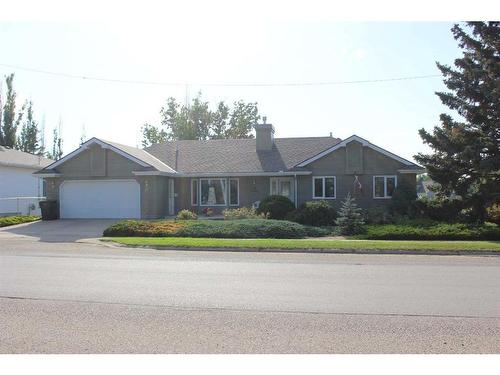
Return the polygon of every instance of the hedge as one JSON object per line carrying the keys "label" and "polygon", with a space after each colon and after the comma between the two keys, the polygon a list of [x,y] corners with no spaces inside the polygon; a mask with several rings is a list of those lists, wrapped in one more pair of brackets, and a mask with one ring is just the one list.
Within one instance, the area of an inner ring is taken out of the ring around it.
{"label": "hedge", "polygon": [[329,229],[310,227],[287,221],[259,219],[243,219],[241,220],[224,220],[170,221],[123,221],[111,226],[104,231],[103,235],[107,237],[196,237],[219,238],[297,238],[326,236],[330,234]]}
{"label": "hedge", "polygon": [[416,223],[402,224],[372,225],[365,225],[363,234],[356,236],[361,239],[386,240],[496,240],[500,240],[500,227],[493,224],[475,225],[461,224],[457,223],[453,224],[434,222],[427,222],[423,223],[415,222]]}
{"label": "hedge", "polygon": [[40,220],[40,216],[34,216],[28,215],[30,216],[14,216],[0,217],[0,227],[4,227],[24,223]]}

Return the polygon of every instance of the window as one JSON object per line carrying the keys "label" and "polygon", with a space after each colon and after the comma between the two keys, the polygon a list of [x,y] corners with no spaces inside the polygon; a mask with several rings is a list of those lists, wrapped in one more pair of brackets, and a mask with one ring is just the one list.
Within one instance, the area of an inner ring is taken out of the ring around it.
{"label": "window", "polygon": [[373,176],[373,198],[391,198],[397,185],[397,176]]}
{"label": "window", "polygon": [[313,199],[335,199],[336,193],[336,176],[322,176],[320,177],[313,177]]}
{"label": "window", "polygon": [[294,191],[293,178],[287,177],[270,177],[270,188],[271,186],[270,193],[272,195],[281,195],[287,197],[294,202]]}
{"label": "window", "polygon": [[239,204],[239,180],[237,179],[229,179],[229,199],[230,205],[238,206]]}
{"label": "window", "polygon": [[227,189],[226,179],[217,178],[215,179],[200,179],[200,206],[211,206],[226,205]]}
{"label": "window", "polygon": [[193,206],[197,206],[198,204],[198,180],[196,179],[192,179],[191,182],[191,205]]}

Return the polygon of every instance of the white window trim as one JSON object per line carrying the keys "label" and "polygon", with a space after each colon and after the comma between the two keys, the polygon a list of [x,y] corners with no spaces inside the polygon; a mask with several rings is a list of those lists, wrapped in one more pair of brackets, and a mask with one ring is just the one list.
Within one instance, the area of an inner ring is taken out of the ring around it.
{"label": "white window trim", "polygon": [[[198,179],[191,179],[191,188],[190,192],[191,196],[191,206],[198,206],[200,195],[200,184]],[[197,203],[193,202],[193,197],[194,199],[193,192],[193,183],[196,182],[197,184],[196,195]]]}
{"label": "white window trim", "polygon": [[[392,196],[387,196],[387,178],[394,178],[395,180],[395,190],[397,187],[398,182],[397,179],[397,175],[375,175],[374,177],[373,175],[372,183],[373,199],[392,199]],[[376,197],[375,192],[375,179],[378,178],[384,178],[384,196],[382,197]]]}
{"label": "white window trim", "polygon": [[[230,206],[239,206],[240,201],[239,196],[239,189],[240,185],[239,182],[239,178],[229,178],[228,189],[227,188],[229,198],[228,202]],[[233,180],[237,182],[237,203],[235,204],[231,204],[231,181],[233,181]]]}
{"label": "white window trim", "polygon": [[[312,179],[312,197],[313,199],[324,200],[329,200],[336,199],[336,176],[313,176]],[[327,178],[333,178],[334,180],[334,196],[332,197],[325,197],[325,185],[326,187],[325,180]],[[315,196],[315,180],[317,179],[321,179],[322,181],[322,195],[321,197],[317,196]]]}
{"label": "white window trim", "polygon": [[[199,188],[198,186],[199,192],[199,206],[202,207],[224,207],[228,206],[228,189],[229,187],[227,178],[200,178],[199,181]],[[201,197],[201,189],[202,181],[204,181],[205,179],[206,181],[215,180],[226,181],[226,188],[224,193],[224,199],[226,203],[222,204],[202,204]]]}
{"label": "white window trim", "polygon": [[275,181],[276,181],[276,187],[278,191],[275,195],[280,195],[279,192],[279,185],[280,181],[288,181],[291,183],[290,187],[293,188],[294,184],[293,186],[294,177],[292,176],[286,176],[284,177],[270,177],[270,195],[273,195],[272,188],[272,182]]}

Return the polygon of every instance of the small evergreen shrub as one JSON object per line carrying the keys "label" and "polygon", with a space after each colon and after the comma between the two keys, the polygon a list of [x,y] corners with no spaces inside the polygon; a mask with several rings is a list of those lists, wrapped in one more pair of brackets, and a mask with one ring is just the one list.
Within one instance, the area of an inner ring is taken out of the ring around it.
{"label": "small evergreen shrub", "polygon": [[346,235],[352,235],[360,233],[364,224],[364,218],[363,220],[362,210],[357,206],[355,202],[355,198],[351,197],[349,192],[342,204],[336,223],[339,227],[341,234]]}
{"label": "small evergreen shrub", "polygon": [[272,195],[263,199],[260,203],[259,207],[256,211],[260,214],[264,214],[267,217],[271,219],[282,220],[291,212],[295,209],[295,207],[292,201],[286,197],[278,195]]}
{"label": "small evergreen shrub", "polygon": [[176,217],[176,220],[196,220],[197,218],[197,214],[193,212],[186,209],[182,209],[184,210],[179,211]]}
{"label": "small evergreen shrub", "polygon": [[322,200],[318,200],[316,201],[309,201],[302,204],[300,206],[297,210],[291,212],[288,217],[291,220],[299,223],[304,225],[315,226],[331,226],[335,225],[336,213],[335,209],[326,201]]}

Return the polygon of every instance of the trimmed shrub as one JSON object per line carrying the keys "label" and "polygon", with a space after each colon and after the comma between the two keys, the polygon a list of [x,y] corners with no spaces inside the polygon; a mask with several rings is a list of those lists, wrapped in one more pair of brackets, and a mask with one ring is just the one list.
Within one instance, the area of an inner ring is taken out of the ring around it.
{"label": "trimmed shrub", "polygon": [[223,212],[224,219],[228,220],[243,219],[258,219],[256,218],[264,219],[266,218],[264,214],[258,214],[255,208],[240,207],[242,208],[227,209],[223,210],[222,214]]}
{"label": "trimmed shrub", "polygon": [[340,233],[344,235],[351,235],[360,233],[362,231],[362,227],[364,223],[362,212],[361,208],[358,208],[355,202],[355,198],[351,197],[349,192],[345,199],[342,203],[342,206],[339,212],[339,216],[336,222],[340,229]]}
{"label": "trimmed shrub", "polygon": [[446,198],[442,199],[436,199],[420,198],[414,202],[417,217],[426,218],[433,220],[445,222],[457,222],[464,218],[465,213],[461,215],[461,212],[464,208],[463,200]]}
{"label": "trimmed shrub", "polygon": [[179,211],[176,217],[176,220],[196,220],[197,218],[197,214],[193,212],[186,209],[182,209],[184,210]]}
{"label": "trimmed shrub", "polygon": [[111,226],[104,231],[104,236],[111,237],[187,237],[228,238],[293,238],[316,237],[330,235],[329,230],[323,228],[309,227],[300,224],[287,221],[260,219],[242,219],[240,220],[207,220],[185,221],[144,221],[130,220],[117,223]]}
{"label": "trimmed shrub", "polygon": [[242,219],[240,220],[227,220],[222,221],[202,220],[195,222],[191,222],[185,227],[175,234],[176,236],[187,237],[233,238],[302,238],[311,235],[322,236],[324,232],[319,232],[309,231],[306,227],[296,223],[280,220],[254,219]]}
{"label": "trimmed shrub", "polygon": [[12,216],[0,217],[0,227],[2,227],[24,223],[40,220],[40,216],[34,216],[28,215],[26,216]]}
{"label": "trimmed shrub", "polygon": [[335,225],[336,213],[335,209],[326,201],[322,200],[316,201],[309,201],[301,204],[299,208],[288,215],[287,218],[298,223],[311,226],[330,226]]}
{"label": "trimmed shrub", "polygon": [[425,220],[416,220],[405,223],[382,225],[367,225],[363,234],[358,236],[358,238],[378,240],[500,240],[500,227],[493,224],[477,225],[472,225],[459,223],[451,224]]}
{"label": "trimmed shrub", "polygon": [[364,217],[366,224],[387,224],[394,223],[395,218],[392,214],[388,212],[388,210],[384,208],[379,206],[375,206],[370,208],[365,211]]}
{"label": "trimmed shrub", "polygon": [[112,225],[104,230],[103,236],[108,237],[163,237],[174,236],[179,230],[181,228],[185,226],[187,222],[178,222],[169,220],[159,221],[125,220]]}
{"label": "trimmed shrub", "polygon": [[264,214],[267,217],[271,219],[282,220],[291,212],[295,209],[295,207],[292,201],[286,197],[278,195],[272,195],[263,199],[260,203],[259,207],[256,211],[260,214]]}

